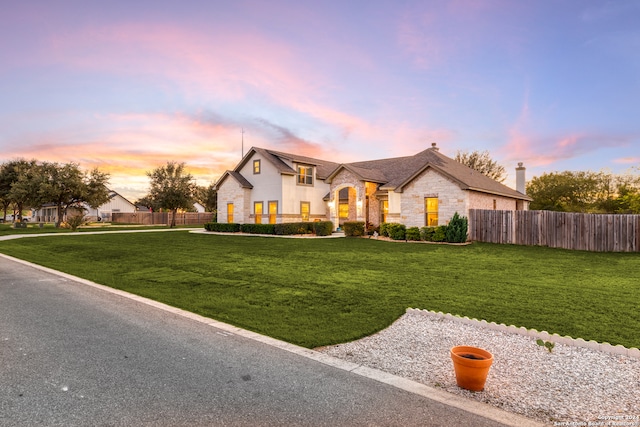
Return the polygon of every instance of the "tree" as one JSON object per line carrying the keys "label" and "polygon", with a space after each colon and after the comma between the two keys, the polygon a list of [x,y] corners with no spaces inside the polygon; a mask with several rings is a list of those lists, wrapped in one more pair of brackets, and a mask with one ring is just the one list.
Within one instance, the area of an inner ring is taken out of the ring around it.
{"label": "tree", "polygon": [[622,175],[616,176],[606,172],[578,171],[566,171],[560,172],[546,173],[529,181],[527,185],[527,194],[533,198],[529,208],[534,209],[574,212],[613,213],[629,213],[640,212],[637,197],[640,198],[640,178],[629,175]]}
{"label": "tree", "polygon": [[215,189],[214,184],[212,184],[207,187],[203,186],[197,186],[195,194],[195,200],[199,203],[204,206],[206,212],[215,212],[217,208],[217,192]]}
{"label": "tree", "polygon": [[7,211],[11,203],[9,192],[13,183],[17,178],[14,168],[11,166],[11,162],[0,164],[0,202],[2,206],[3,212],[3,223],[6,219]]}
{"label": "tree", "polygon": [[195,185],[192,176],[185,172],[185,164],[170,161],[163,167],[159,167],[150,172],[146,172],[151,181],[149,194],[148,197],[155,206],[172,211],[172,218],[170,226],[174,228],[176,216],[178,209],[187,209],[193,206],[194,200]]}
{"label": "tree", "polygon": [[2,200],[3,216],[3,220],[6,221],[7,210],[11,204],[15,215],[19,222],[22,218],[22,211],[27,208],[37,205],[38,177],[38,166],[36,160],[29,161],[22,159],[18,159],[2,164],[0,168],[0,199]]}
{"label": "tree", "polygon": [[9,198],[14,205],[14,210],[17,214],[18,221],[22,221],[22,212],[25,208],[38,206],[39,202],[38,197],[40,170],[39,166],[35,160],[28,161],[23,160],[13,162],[13,167],[16,173],[15,180],[11,185],[11,189],[8,194]]}
{"label": "tree", "polygon": [[149,195],[145,195],[145,196],[135,201],[135,205],[138,205],[143,206],[149,209],[153,212],[153,211],[157,211],[161,208],[160,207],[155,201],[151,199]]}
{"label": "tree", "polygon": [[[616,201],[616,213],[640,214],[640,176],[629,173],[617,176],[616,187],[617,196]],[[637,169],[640,173],[640,168]]]}
{"label": "tree", "polygon": [[109,200],[109,192],[106,186],[109,178],[108,174],[101,172],[96,168],[88,173],[83,173],[80,169],[78,164],[74,163],[63,164],[43,162],[41,166],[41,178],[38,199],[43,203],[50,202],[55,204],[57,208],[56,228],[59,226],[69,207],[74,207],[78,209],[85,209],[81,204],[85,203],[95,209]]}
{"label": "tree", "polygon": [[477,150],[471,152],[458,150],[454,158],[457,161],[499,182],[504,182],[507,177],[505,168],[492,159],[491,158],[489,152],[485,150],[481,152]]}

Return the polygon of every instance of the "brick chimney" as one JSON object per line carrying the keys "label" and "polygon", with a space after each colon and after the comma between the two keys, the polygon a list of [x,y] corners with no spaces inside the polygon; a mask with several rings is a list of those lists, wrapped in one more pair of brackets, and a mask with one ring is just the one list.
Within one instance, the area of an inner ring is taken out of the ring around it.
{"label": "brick chimney", "polygon": [[516,190],[522,194],[526,194],[525,191],[526,184],[525,175],[526,168],[524,167],[522,162],[518,162],[518,166],[516,169]]}

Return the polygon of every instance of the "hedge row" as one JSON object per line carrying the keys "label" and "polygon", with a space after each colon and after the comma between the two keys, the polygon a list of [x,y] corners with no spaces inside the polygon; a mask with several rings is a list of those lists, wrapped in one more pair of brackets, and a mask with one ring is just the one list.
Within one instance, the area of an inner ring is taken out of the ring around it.
{"label": "hedge row", "polygon": [[332,234],[333,230],[333,223],[330,221],[322,221],[318,222],[303,222],[276,224],[247,224],[225,223],[206,223],[204,226],[207,231],[224,232],[240,232],[252,234],[284,235],[307,234],[314,234],[318,236],[327,236]]}
{"label": "hedge row", "polygon": [[468,221],[466,217],[462,217],[455,213],[448,225],[437,226],[433,227],[411,227],[407,228],[405,225],[396,223],[383,223],[380,227],[380,235],[396,240],[424,241],[435,242],[462,243],[467,241]]}

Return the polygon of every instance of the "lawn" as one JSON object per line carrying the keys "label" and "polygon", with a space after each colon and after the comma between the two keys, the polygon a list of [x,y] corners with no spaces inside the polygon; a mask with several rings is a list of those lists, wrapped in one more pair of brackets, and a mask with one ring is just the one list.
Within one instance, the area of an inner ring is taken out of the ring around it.
{"label": "lawn", "polygon": [[154,233],[115,234],[29,238],[0,242],[1,252],[160,301],[206,316],[307,347],[313,347],[354,340],[373,333],[386,327],[411,307],[440,311],[492,321],[632,347],[640,346],[640,254],[595,253],[510,245],[474,244],[465,246],[395,243],[363,239],[289,239],[158,232]]}
{"label": "lawn", "polygon": [[[57,227],[52,223],[45,223],[42,227],[37,223],[32,223],[26,222],[27,228],[13,228],[11,223],[0,223],[0,236],[20,234],[32,234],[55,233],[70,233],[73,231],[68,228]],[[90,225],[81,226],[77,231],[80,232],[103,231],[116,231],[125,229],[129,230],[146,229],[164,229],[169,228],[165,225],[157,225],[151,226],[132,224],[91,223]],[[175,228],[202,228],[202,226],[194,225],[179,225]]]}

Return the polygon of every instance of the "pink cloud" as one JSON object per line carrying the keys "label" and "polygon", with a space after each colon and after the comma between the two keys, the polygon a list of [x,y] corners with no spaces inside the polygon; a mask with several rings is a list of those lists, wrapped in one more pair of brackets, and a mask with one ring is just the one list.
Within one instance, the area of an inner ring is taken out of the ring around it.
{"label": "pink cloud", "polygon": [[587,130],[559,132],[547,135],[535,129],[540,125],[541,120],[534,116],[529,106],[529,91],[527,87],[519,115],[507,131],[508,137],[508,142],[500,151],[504,158],[514,161],[523,161],[532,166],[547,166],[554,163],[578,157],[603,149],[624,147],[632,143],[637,136],[620,134],[609,134]]}
{"label": "pink cloud", "polygon": [[298,98],[314,89],[324,78],[295,56],[292,47],[251,30],[226,27],[208,28],[207,34],[173,25],[120,24],[96,28],[92,27],[55,36],[51,41],[51,59],[73,68],[89,69],[144,78],[167,78],[174,84],[180,84],[185,92],[193,96],[208,93],[231,100],[243,99],[250,89],[257,90],[274,99]]}
{"label": "pink cloud", "polygon": [[[514,20],[516,16],[525,16],[528,8],[527,4],[507,1],[493,1],[453,0],[441,3],[419,3],[402,11],[397,24],[396,38],[398,46],[413,62],[419,68],[429,69],[438,66],[460,56],[472,54],[478,47],[488,43],[513,52],[518,52],[523,39],[512,27],[507,28],[511,37],[496,37],[496,28]],[[500,18],[508,15],[510,20]]]}
{"label": "pink cloud", "polygon": [[614,163],[623,164],[632,164],[630,165],[636,164],[640,164],[640,156],[636,156],[634,157],[626,157],[618,158],[613,160]]}

